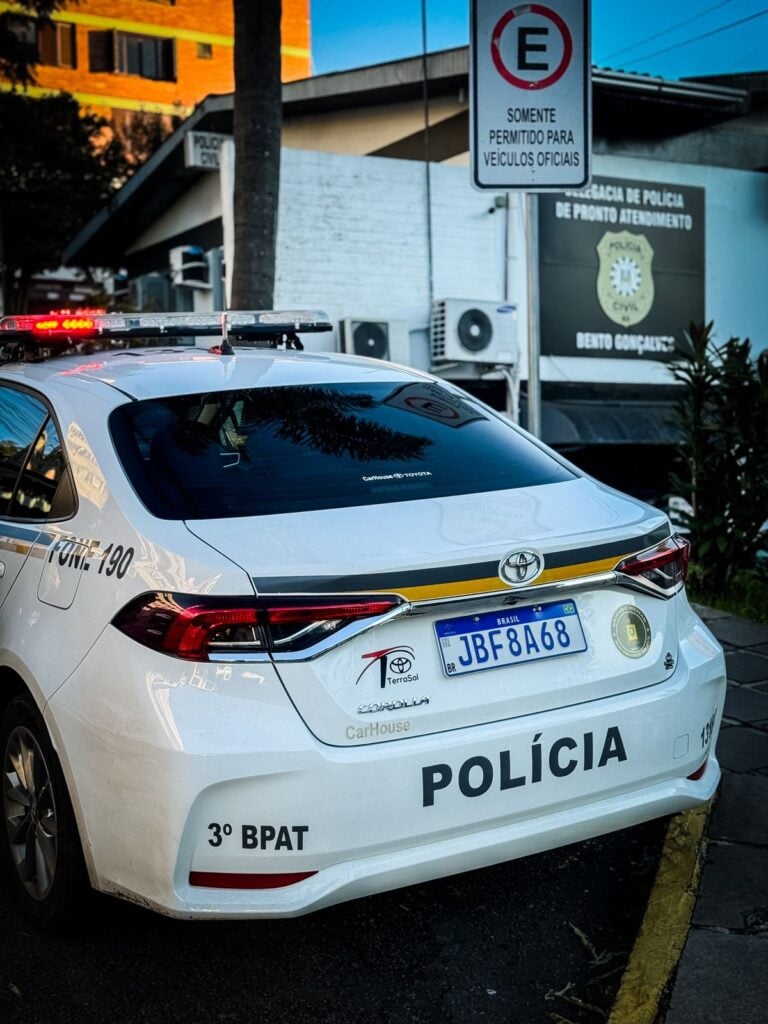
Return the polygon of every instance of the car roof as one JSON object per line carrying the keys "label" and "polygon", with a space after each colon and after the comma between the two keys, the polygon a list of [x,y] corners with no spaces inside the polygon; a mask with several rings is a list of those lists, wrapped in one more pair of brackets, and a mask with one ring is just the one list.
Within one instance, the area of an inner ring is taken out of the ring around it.
{"label": "car roof", "polygon": [[105,386],[137,399],[187,394],[209,391],[307,384],[400,381],[431,379],[427,375],[380,360],[330,353],[315,353],[265,349],[235,348],[235,355],[225,356],[200,348],[169,348],[125,349],[86,355],[60,357],[43,362],[8,364],[0,370],[0,379],[13,380],[51,393],[61,388]]}

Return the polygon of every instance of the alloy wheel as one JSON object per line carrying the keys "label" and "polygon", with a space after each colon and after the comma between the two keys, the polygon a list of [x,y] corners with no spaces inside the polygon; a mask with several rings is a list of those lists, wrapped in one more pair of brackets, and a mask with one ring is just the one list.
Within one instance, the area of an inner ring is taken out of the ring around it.
{"label": "alloy wheel", "polygon": [[3,793],[4,815],[12,861],[27,892],[34,900],[43,901],[50,895],[56,873],[58,850],[58,830],[57,815],[50,772],[41,748],[31,731],[23,726],[17,726],[9,734],[3,758]]}

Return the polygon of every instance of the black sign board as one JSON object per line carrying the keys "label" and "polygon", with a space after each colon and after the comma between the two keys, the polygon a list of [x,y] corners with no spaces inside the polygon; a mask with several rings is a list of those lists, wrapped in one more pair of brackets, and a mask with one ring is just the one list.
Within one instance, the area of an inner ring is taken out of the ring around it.
{"label": "black sign board", "polygon": [[705,319],[704,188],[611,178],[596,178],[586,190],[539,196],[540,301],[541,353],[548,355],[664,360],[673,359],[675,346],[690,322]]}

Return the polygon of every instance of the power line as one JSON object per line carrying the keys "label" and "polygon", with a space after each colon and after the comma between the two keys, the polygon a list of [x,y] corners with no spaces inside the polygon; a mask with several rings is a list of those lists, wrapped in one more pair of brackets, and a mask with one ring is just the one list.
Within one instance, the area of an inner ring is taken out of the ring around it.
{"label": "power line", "polygon": [[768,8],[747,17],[738,20],[719,27],[691,38],[642,56],[638,58],[633,58],[623,63],[632,64],[641,62],[712,36],[716,35],[722,32],[762,17],[768,15]]}
{"label": "power line", "polygon": [[628,46],[622,48],[609,54],[598,62],[602,64],[633,49],[635,49],[672,32],[690,23],[719,8],[727,5],[733,2],[733,0],[721,0],[721,2],[715,4],[696,14],[662,30],[644,38]]}
{"label": "power line", "polygon": [[730,68],[731,71],[736,71],[743,62],[747,61],[754,55],[765,50],[765,41],[761,41],[758,45],[740,56],[736,62]]}

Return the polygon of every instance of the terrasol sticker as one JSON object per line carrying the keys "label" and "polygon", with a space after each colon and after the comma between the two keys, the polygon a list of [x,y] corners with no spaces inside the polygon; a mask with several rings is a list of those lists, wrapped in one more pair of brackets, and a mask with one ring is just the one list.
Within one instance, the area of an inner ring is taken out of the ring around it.
{"label": "terrasol sticker", "polygon": [[355,685],[359,684],[362,679],[374,665],[378,665],[379,673],[372,673],[378,682],[380,688],[384,689],[388,686],[419,681],[419,675],[417,670],[414,649],[409,646],[401,645],[363,654],[362,659],[368,661],[355,681]]}
{"label": "terrasol sticker", "polygon": [[637,607],[630,605],[623,605],[614,613],[611,626],[611,632],[614,643],[621,653],[630,658],[640,658],[648,652],[651,642],[651,629],[647,618]]}

